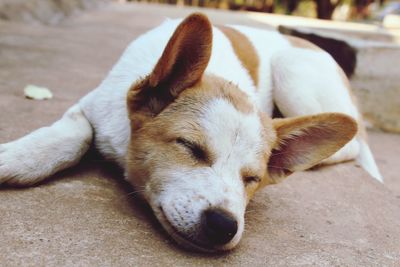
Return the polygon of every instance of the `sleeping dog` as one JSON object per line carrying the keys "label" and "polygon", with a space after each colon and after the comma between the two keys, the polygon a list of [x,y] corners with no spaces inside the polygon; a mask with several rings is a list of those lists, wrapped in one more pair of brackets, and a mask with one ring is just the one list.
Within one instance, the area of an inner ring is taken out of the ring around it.
{"label": "sleeping dog", "polygon": [[[124,171],[125,179],[135,187],[145,189],[141,193],[166,231],[179,243],[190,248],[205,251],[230,250],[238,243],[243,233],[245,207],[257,190],[280,181],[295,171],[302,171],[319,164],[331,164],[354,159],[377,180],[382,180],[366,140],[366,133],[346,76],[330,55],[304,40],[282,35],[275,31],[233,25],[213,27],[203,14],[193,14],[182,20],[169,20],[133,41],[102,83],[68,110],[61,119],[50,126],[39,129],[15,141],[0,145],[0,183],[12,185],[29,185],[37,183],[59,171],[75,165],[93,144],[105,158],[115,161]],[[274,104],[285,118],[271,119]]]}

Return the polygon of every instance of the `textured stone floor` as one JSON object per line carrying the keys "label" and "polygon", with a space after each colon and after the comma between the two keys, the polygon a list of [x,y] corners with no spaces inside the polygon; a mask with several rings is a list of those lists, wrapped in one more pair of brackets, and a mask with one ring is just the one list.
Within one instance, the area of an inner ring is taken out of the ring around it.
{"label": "textured stone floor", "polygon": [[[163,232],[146,205],[137,198],[132,189],[122,181],[120,171],[93,153],[77,166],[61,173],[39,186],[25,189],[0,188],[0,265],[9,266],[237,266],[394,266],[400,262],[400,186],[399,171],[400,135],[370,132],[371,145],[386,181],[385,186],[372,179],[352,162],[293,175],[281,184],[268,187],[257,195],[248,208],[246,230],[241,243],[234,251],[220,255],[207,255],[191,253],[181,249]],[[146,5],[132,5],[126,8],[115,4],[105,8],[72,18],[61,25],[53,27],[0,22],[0,143],[9,141],[56,120],[64,110],[97,85],[112,66],[131,39],[162,21],[164,17],[184,16],[190,10]],[[34,84],[50,88],[55,96],[53,100],[42,102],[31,101],[22,97],[25,84]],[[218,23],[225,21],[261,25],[238,13],[210,11],[211,18]]]}

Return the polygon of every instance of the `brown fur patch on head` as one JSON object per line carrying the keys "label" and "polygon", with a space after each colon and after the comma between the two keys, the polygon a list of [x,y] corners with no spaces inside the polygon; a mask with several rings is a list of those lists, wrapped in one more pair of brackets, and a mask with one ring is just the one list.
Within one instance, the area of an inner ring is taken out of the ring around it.
{"label": "brown fur patch on head", "polygon": [[243,113],[249,113],[255,111],[254,106],[251,102],[248,96],[235,85],[231,82],[229,82],[222,78],[212,75],[204,75],[203,79],[197,84],[190,89],[182,93],[182,96],[191,95],[196,95],[200,99],[209,100],[213,98],[222,98],[226,100],[232,104],[237,110]]}
{"label": "brown fur patch on head", "polygon": [[241,62],[243,66],[248,72],[252,79],[255,86],[258,87],[259,77],[259,57],[253,45],[247,37],[243,34],[237,30],[228,26],[217,26],[225,35],[229,40],[238,58]]}
{"label": "brown fur patch on head", "polygon": [[322,49],[314,44],[304,39],[298,37],[287,35],[282,35],[290,42],[291,46],[298,48],[301,48],[313,50],[322,51]]}

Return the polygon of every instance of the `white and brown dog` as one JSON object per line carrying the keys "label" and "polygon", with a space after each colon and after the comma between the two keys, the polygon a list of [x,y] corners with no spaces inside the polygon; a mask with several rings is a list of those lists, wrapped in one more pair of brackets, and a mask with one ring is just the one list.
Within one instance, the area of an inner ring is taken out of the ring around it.
{"label": "white and brown dog", "polygon": [[[114,161],[125,170],[125,178],[135,187],[144,188],[142,194],[167,232],[179,243],[195,249],[210,251],[231,249],[238,243],[243,233],[245,207],[255,192],[267,185],[275,183],[293,172],[307,169],[321,163],[329,164],[355,159],[376,179],[382,180],[366,141],[365,131],[346,77],[331,56],[306,41],[285,37],[277,32],[241,26],[213,27],[204,15],[194,14],[183,20],[169,20],[132,42],[104,81],[65,113],[63,117],[51,126],[39,129],[15,141],[0,145],[0,183],[14,185],[28,185],[33,184],[77,163],[93,143],[103,156]],[[271,119],[274,103],[286,118]]]}

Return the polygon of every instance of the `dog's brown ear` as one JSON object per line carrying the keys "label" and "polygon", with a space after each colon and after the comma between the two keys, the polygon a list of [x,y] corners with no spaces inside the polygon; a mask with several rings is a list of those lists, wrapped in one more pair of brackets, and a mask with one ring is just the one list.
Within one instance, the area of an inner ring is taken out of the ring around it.
{"label": "dog's brown ear", "polygon": [[211,55],[212,39],[212,27],[207,17],[201,14],[195,13],[186,18],[176,29],[166,46],[161,56],[152,72],[143,80],[138,84],[134,84],[128,94],[128,107],[131,115],[137,112],[148,115],[153,116],[159,113],[179,95],[183,90],[192,86],[200,80],[208,64]]}
{"label": "dog's brown ear", "polygon": [[296,171],[302,171],[310,168],[332,155],[341,148],[353,138],[357,131],[357,123],[350,117],[340,113],[325,113],[316,115],[272,120],[277,133],[277,142],[271,153],[268,165],[268,171],[271,179],[276,182]]}

